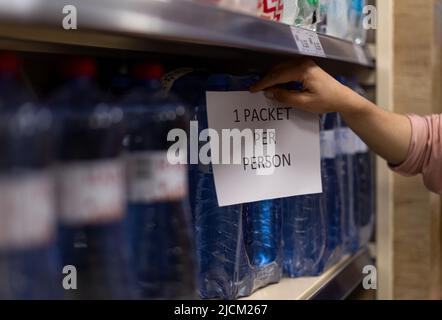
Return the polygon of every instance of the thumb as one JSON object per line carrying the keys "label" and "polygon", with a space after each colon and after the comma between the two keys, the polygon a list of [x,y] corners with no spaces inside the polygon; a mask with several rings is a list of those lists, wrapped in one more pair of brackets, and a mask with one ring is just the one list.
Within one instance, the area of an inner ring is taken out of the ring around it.
{"label": "thumb", "polygon": [[265,95],[268,99],[282,103],[302,110],[308,110],[308,105],[311,101],[311,98],[308,92],[301,92],[291,91],[283,89],[277,88],[272,88],[265,91]]}

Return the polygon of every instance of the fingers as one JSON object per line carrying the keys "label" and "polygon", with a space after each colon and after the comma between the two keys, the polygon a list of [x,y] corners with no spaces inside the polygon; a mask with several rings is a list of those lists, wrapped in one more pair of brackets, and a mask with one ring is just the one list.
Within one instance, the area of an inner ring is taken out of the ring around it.
{"label": "fingers", "polygon": [[251,92],[258,92],[275,86],[281,84],[287,83],[293,81],[298,81],[303,82],[303,73],[301,69],[293,66],[289,68],[281,69],[278,71],[272,71],[250,88]]}
{"label": "fingers", "polygon": [[250,88],[250,92],[256,92],[264,90],[272,87],[277,85],[295,81],[303,82],[305,73],[307,69],[313,62],[309,60],[300,60],[293,62],[280,64],[273,68],[265,77]]}
{"label": "fingers", "polygon": [[268,99],[272,100],[303,110],[310,111],[314,111],[309,109],[309,104],[311,101],[311,97],[309,93],[303,92],[298,92],[292,91],[276,88],[272,88],[265,91],[265,95]]}

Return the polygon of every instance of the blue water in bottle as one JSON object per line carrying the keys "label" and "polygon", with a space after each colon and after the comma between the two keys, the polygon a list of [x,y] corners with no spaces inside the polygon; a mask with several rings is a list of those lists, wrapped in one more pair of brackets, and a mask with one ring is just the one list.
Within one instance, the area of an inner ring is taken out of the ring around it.
{"label": "blue water in bottle", "polygon": [[321,122],[321,169],[323,190],[323,194],[308,195],[285,199],[284,218],[284,272],[291,277],[312,276],[320,274],[329,267],[338,262],[343,252],[343,213],[340,206],[339,187],[337,173],[337,150],[335,134],[337,123],[337,114],[327,114],[322,117]]}
{"label": "blue water in bottle", "polygon": [[283,224],[284,258],[283,270],[285,275],[289,277],[316,276],[323,270],[323,262],[326,246],[326,220],[324,210],[325,203],[322,194],[314,194],[295,197],[284,199]]}
{"label": "blue water in bottle", "polygon": [[[330,163],[321,158],[321,169],[324,193],[299,196],[283,199],[283,232],[283,271],[286,276],[291,277],[316,276],[324,271],[333,250],[327,250],[327,245],[330,240],[326,237],[329,233],[328,227],[329,217],[326,206],[330,206],[326,198],[326,192],[332,189],[327,183],[329,181],[328,177],[331,173],[331,168]],[[302,84],[298,82],[289,84],[289,89],[297,91],[302,90]],[[323,127],[328,129],[333,123],[328,120],[322,123]]]}
{"label": "blue water in bottle", "polygon": [[246,249],[253,271],[254,290],[272,283],[276,283],[280,280],[282,272],[282,200],[269,200],[246,204],[243,205],[244,214],[244,238]]}
{"label": "blue water in bottle", "polygon": [[[355,135],[345,122],[343,118],[338,113],[337,120],[336,139],[337,145],[337,157],[336,161],[337,167],[337,173],[339,190],[340,206],[343,212],[344,220],[343,227],[344,253],[352,253],[356,252],[359,246],[358,233],[358,229],[355,220],[355,193],[357,189],[357,183],[355,171],[355,151],[356,153]],[[346,86],[350,86],[350,82],[347,78],[340,76],[336,79]]]}
{"label": "blue water in bottle", "polygon": [[[306,195],[283,199],[283,226],[282,230],[283,238],[283,271],[286,276],[293,277],[314,276],[322,273],[327,263],[326,247],[328,242],[327,235],[328,232],[327,227],[328,218],[326,209],[327,205],[325,193]],[[329,187],[325,185],[328,173],[326,161],[321,158],[321,171],[323,175],[323,189],[326,191]],[[302,84],[296,82],[288,85],[294,90],[298,90],[302,89]]]}
{"label": "blue water in bottle", "polygon": [[[247,254],[253,270],[254,284],[254,290],[272,283],[278,282],[281,278],[282,270],[282,199],[276,199],[274,200],[267,200],[243,205],[244,233],[244,238]],[[251,75],[252,76],[231,76],[231,91],[248,91],[250,87],[258,81],[260,77]]]}
{"label": "blue water in bottle", "polygon": [[338,145],[338,155],[337,160],[340,203],[344,216],[344,242],[345,252],[354,253],[359,248],[358,231],[355,219],[355,193],[358,189],[358,184],[355,173],[355,155],[354,134],[339,115],[338,117],[337,143]]}
{"label": "blue water in bottle", "polygon": [[173,129],[187,129],[189,119],[183,104],[171,95],[160,90],[160,80],[163,73],[161,65],[155,64],[144,64],[136,67],[137,86],[122,100],[127,126],[127,134],[125,139],[126,159],[128,178],[128,226],[131,235],[132,257],[138,279],[137,295],[144,299],[190,299],[195,297],[196,289],[194,249],[191,231],[187,189],[187,167],[183,164],[176,165],[170,164],[167,158],[167,151],[172,143],[167,141],[168,132]]}
{"label": "blue water in bottle", "polygon": [[59,299],[61,295],[61,270],[55,244],[55,198],[52,175],[49,168],[54,158],[54,134],[52,116],[48,110],[37,105],[20,81],[18,76],[20,64],[18,57],[11,53],[0,53],[0,247],[0,299]]}
{"label": "blue water in bottle", "polygon": [[[314,276],[323,272],[326,266],[332,250],[327,251],[327,245],[329,240],[327,236],[329,232],[328,228],[329,216],[327,212],[327,204],[325,192],[332,189],[326,184],[329,181],[328,176],[331,172],[328,161],[321,160],[321,172],[323,176],[323,185],[324,193],[299,196],[288,198],[283,200],[283,241],[284,255],[283,271],[286,276],[293,277]],[[297,85],[293,89],[299,90],[300,83],[296,83],[289,86]],[[328,120],[324,125],[329,126]]]}
{"label": "blue water in bottle", "polygon": [[322,166],[323,194],[325,201],[325,206],[327,229],[327,241],[326,250],[323,262],[325,269],[339,261],[342,255],[343,250],[343,237],[344,221],[343,212],[341,207],[337,172],[337,147],[335,131],[338,124],[337,114],[327,114],[322,116],[321,127],[321,152]]}
{"label": "blue water in bottle", "polygon": [[373,158],[368,148],[360,139],[359,141],[359,147],[355,155],[354,163],[357,185],[357,192],[355,192],[355,223],[358,229],[359,237],[359,247],[363,247],[369,242],[372,235],[374,224],[374,214],[375,210],[374,193],[374,186]]}
{"label": "blue water in bottle", "polygon": [[123,114],[121,109],[106,103],[102,93],[93,85],[96,69],[94,61],[88,58],[71,58],[62,68],[66,83],[51,99],[50,103],[57,116],[57,121],[61,123],[59,151],[60,168],[57,173],[57,186],[59,194],[59,217],[60,221],[59,244],[63,265],[71,265],[76,268],[78,277],[77,290],[66,290],[66,299],[120,299],[133,298],[133,274],[129,262],[129,248],[124,226],[125,209],[124,164],[121,159],[123,124]]}
{"label": "blue water in bottle", "polygon": [[[374,158],[367,146],[359,137],[355,136],[355,153],[353,159],[355,193],[354,191],[354,221],[359,236],[358,243],[358,247],[364,247],[369,241],[373,232],[375,215],[375,197]],[[365,96],[365,92],[355,79],[346,80],[351,89],[363,96]]]}
{"label": "blue water in bottle", "polygon": [[[204,165],[200,163],[194,173],[195,193],[195,205],[194,214],[199,276],[199,291],[202,298],[218,298],[231,299],[251,294],[253,287],[252,274],[245,248],[243,230],[243,213],[241,205],[222,207],[218,206],[213,174],[211,165]],[[214,75],[209,78],[206,88],[209,91],[226,91],[231,88],[230,75]],[[208,128],[205,103],[198,108],[196,115],[200,130]]]}

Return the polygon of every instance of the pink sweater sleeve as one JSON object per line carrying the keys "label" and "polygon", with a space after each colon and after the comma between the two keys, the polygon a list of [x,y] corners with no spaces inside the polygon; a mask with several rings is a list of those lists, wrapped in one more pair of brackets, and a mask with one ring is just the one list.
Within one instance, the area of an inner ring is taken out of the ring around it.
{"label": "pink sweater sleeve", "polygon": [[408,115],[412,126],[412,135],[409,153],[405,162],[399,166],[393,168],[393,170],[406,176],[411,176],[419,174],[423,175],[424,182],[427,188],[434,192],[442,195],[442,115],[436,115],[425,117],[421,117],[414,115]]}

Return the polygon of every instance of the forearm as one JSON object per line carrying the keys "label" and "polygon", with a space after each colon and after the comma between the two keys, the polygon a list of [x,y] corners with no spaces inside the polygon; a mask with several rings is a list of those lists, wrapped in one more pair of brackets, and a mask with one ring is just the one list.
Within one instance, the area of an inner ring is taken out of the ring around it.
{"label": "forearm", "polygon": [[376,153],[385,159],[391,164],[396,165],[403,163],[406,159],[409,149],[411,138],[411,126],[410,122],[406,116],[393,113],[384,110],[378,107],[366,99],[353,92],[347,92],[346,102],[340,112],[346,122],[353,131]]}
{"label": "forearm", "polygon": [[[325,72],[311,60],[306,60],[299,62],[294,62],[277,66],[267,75],[253,86],[251,88],[252,93],[264,90],[267,98],[282,103],[293,106],[301,110],[321,114],[333,112],[339,112],[350,127],[371,149],[385,159],[391,164],[396,165],[401,164],[406,160],[410,146],[411,138],[411,124],[407,117],[388,112],[379,108],[369,101],[342,84]],[[302,82],[304,90],[296,92],[278,88],[277,85],[287,83],[293,81]]]}

